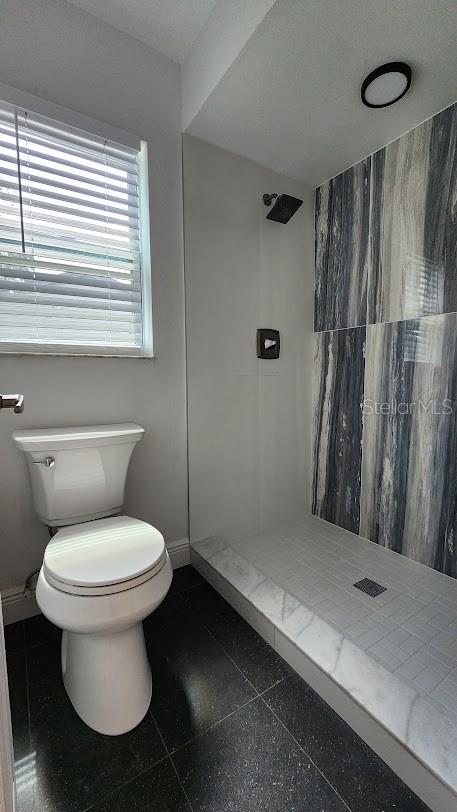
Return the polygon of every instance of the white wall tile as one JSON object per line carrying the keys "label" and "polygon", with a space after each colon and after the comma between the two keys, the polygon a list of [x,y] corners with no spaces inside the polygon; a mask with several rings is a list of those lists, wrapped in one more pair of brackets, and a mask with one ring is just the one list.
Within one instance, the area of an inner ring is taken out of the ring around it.
{"label": "white wall tile", "polygon": [[[309,502],[311,340],[313,301],[313,221],[314,199],[311,189],[190,136],[185,136],[183,154],[185,227],[189,461],[190,485],[190,537],[195,540],[215,534],[229,539],[230,534],[249,533],[304,514]],[[287,226],[266,221],[262,193],[276,188],[304,199],[304,204]],[[281,352],[278,360],[267,361],[256,358],[256,330],[263,326],[281,330]]]}

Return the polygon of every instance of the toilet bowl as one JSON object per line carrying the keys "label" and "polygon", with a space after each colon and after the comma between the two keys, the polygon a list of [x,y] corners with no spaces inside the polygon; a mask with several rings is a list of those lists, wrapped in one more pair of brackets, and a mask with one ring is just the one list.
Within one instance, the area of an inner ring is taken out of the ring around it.
{"label": "toilet bowl", "polygon": [[142,622],[162,601],[167,594],[172,578],[171,566],[162,535],[152,526],[125,516],[103,519],[59,530],[47,546],[37,585],[36,600],[43,614],[57,626],[63,629],[62,646],[62,672],[65,688],[76,711],[86,724],[97,731],[109,735],[119,735],[135,727],[147,712],[151,700],[152,681],[144,640]]}
{"label": "toilet bowl", "polygon": [[134,728],[145,716],[151,700],[152,678],[145,645],[142,622],[165,598],[172,580],[172,569],[162,534],[150,524],[118,513],[123,501],[125,479],[130,456],[144,429],[133,423],[107,426],[15,433],[12,438],[25,451],[29,466],[36,510],[52,530],[53,535],[46,548],[36,590],[37,603],[46,618],[63,630],[61,659],[64,686],[76,712],[90,728],[107,735],[120,735]]}

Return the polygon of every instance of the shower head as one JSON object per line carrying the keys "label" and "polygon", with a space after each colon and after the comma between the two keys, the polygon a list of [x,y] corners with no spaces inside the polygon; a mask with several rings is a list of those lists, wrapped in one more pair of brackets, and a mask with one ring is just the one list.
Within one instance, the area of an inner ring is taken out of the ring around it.
{"label": "shower head", "polygon": [[272,220],[284,224],[288,222],[298,209],[302,205],[303,201],[286,194],[279,195],[274,193],[272,194],[263,194],[263,201],[266,206],[270,206],[275,198],[275,201],[273,207],[267,215],[266,219]]}

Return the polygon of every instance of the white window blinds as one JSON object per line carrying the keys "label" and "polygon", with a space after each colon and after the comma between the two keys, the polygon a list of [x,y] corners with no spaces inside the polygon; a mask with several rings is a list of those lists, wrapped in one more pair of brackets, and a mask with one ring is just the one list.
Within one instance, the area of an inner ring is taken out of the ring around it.
{"label": "white window blinds", "polygon": [[142,247],[145,235],[141,233],[140,198],[141,150],[109,142],[99,137],[0,102],[0,351],[88,352],[94,354],[143,354],[145,350],[144,309],[142,275]]}

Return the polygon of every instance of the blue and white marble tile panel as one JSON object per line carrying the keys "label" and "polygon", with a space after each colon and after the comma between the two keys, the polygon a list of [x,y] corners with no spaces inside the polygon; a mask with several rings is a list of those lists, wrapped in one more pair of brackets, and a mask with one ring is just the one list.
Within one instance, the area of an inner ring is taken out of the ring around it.
{"label": "blue and white marble tile panel", "polygon": [[371,169],[370,242],[367,301],[367,323],[375,323],[408,319],[457,311],[457,278],[455,273],[457,256],[457,105],[453,105],[399,138],[372,156]]}
{"label": "blue and white marble tile panel", "polygon": [[359,531],[362,536],[411,558],[455,577],[457,570],[456,548],[457,522],[457,313],[416,320],[374,325],[367,328],[365,365],[362,464]]}
{"label": "blue and white marble tile panel", "polygon": [[315,331],[331,330],[457,311],[457,279],[455,271],[457,260],[457,104],[454,104],[316,190],[315,260],[316,264]]}
{"label": "blue and white marble tile panel", "polygon": [[359,505],[360,491],[362,425],[362,410],[364,370],[365,328],[358,328],[314,334],[313,396],[313,461],[312,510],[314,514],[351,531],[358,532],[360,510]]}
{"label": "blue and white marble tile panel", "polygon": [[371,160],[369,158],[324,184],[316,190],[315,229],[315,263],[316,267],[315,310],[315,331],[321,331],[366,324],[367,298],[367,275],[369,244],[369,223]]}

